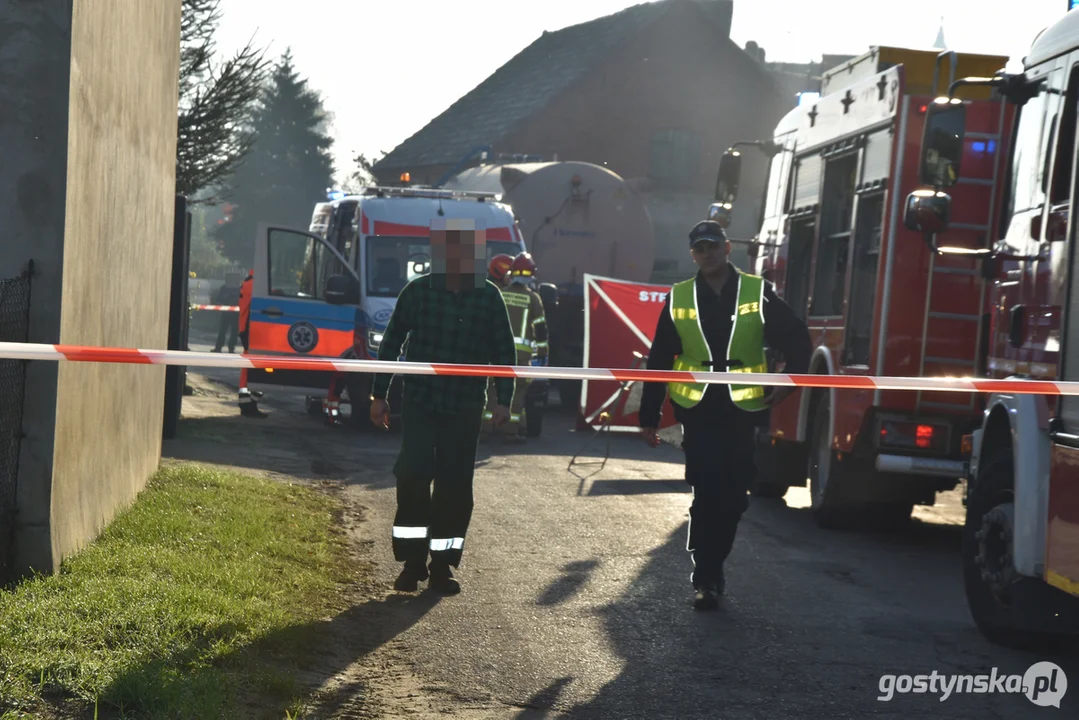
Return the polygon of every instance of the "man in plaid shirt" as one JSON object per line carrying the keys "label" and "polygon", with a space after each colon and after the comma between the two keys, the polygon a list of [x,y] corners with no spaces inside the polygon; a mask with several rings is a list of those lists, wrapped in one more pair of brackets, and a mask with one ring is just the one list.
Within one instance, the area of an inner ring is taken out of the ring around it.
{"label": "man in plaid shirt", "polygon": [[[473,507],[473,473],[489,378],[409,375],[403,379],[402,445],[394,470],[398,504],[392,539],[395,560],[405,562],[394,589],[415,592],[420,581],[430,578],[431,589],[453,595],[461,590],[449,567],[458,567]],[[401,291],[379,349],[379,360],[396,361],[407,338],[407,361],[476,364],[516,365],[517,354],[507,310],[499,288],[487,280],[484,230],[475,230],[472,221],[446,220],[431,229],[433,273],[413,280]],[[374,377],[370,416],[374,425],[389,428],[389,409],[386,399],[392,376],[382,374]],[[513,378],[495,379],[498,402],[493,419],[499,426],[507,422],[515,384]]]}

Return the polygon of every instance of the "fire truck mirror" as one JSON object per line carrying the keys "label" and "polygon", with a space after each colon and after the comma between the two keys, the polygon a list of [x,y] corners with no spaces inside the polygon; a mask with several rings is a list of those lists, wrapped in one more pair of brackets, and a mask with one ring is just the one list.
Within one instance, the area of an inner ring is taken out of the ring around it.
{"label": "fire truck mirror", "polygon": [[944,188],[954,186],[958,181],[964,144],[965,122],[965,107],[960,100],[939,99],[928,105],[922,145],[922,153],[920,169],[921,183],[936,188]]}
{"label": "fire truck mirror", "polygon": [[728,150],[721,158],[717,179],[715,194],[715,203],[729,205],[734,203],[737,198],[740,174],[741,156],[737,151]]}
{"label": "fire truck mirror", "polygon": [[934,234],[939,233],[947,229],[950,219],[950,208],[951,198],[947,193],[930,190],[916,190],[909,195],[907,199],[904,221],[905,226],[910,230],[922,233]]}

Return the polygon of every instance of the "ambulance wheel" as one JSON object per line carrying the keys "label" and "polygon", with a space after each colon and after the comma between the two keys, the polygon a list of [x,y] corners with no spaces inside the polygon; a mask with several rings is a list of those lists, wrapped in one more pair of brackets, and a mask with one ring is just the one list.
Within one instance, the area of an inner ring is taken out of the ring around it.
{"label": "ambulance wheel", "polygon": [[818,394],[815,400],[808,452],[807,475],[810,487],[811,507],[815,520],[820,527],[827,529],[838,529],[849,524],[850,514],[847,509],[840,504],[843,478],[836,465],[835,455],[831,447],[830,426],[830,409],[829,396],[825,394]]}
{"label": "ambulance wheel", "polygon": [[323,417],[324,413],[322,403],[322,399],[314,396],[306,396],[305,401],[305,405],[307,414],[313,417]]}
{"label": "ambulance wheel", "polygon": [[1041,640],[1039,635],[1018,630],[1019,613],[1012,602],[1015,594],[1024,584],[1041,583],[1037,580],[1019,575],[1014,563],[1014,469],[1012,448],[992,450],[982,463],[968,500],[962,540],[962,560],[965,590],[969,609],[977,627],[984,637],[994,643],[1005,647],[1025,649]]}

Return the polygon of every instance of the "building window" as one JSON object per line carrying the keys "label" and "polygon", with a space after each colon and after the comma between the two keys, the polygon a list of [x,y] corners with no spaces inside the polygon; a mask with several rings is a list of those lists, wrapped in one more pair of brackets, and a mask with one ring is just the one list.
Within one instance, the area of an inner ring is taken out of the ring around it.
{"label": "building window", "polygon": [[661,185],[672,187],[690,187],[696,184],[698,177],[700,149],[700,141],[692,131],[677,129],[666,129],[652,133],[651,141],[650,164],[650,177]]}

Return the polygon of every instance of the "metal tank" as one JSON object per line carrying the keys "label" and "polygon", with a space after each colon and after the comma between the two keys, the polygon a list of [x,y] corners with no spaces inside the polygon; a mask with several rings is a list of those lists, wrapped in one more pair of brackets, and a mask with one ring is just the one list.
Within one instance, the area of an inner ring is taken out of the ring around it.
{"label": "metal tank", "polygon": [[[526,246],[538,266],[538,278],[551,332],[550,361],[553,366],[576,367],[583,366],[583,274],[647,283],[651,277],[656,254],[654,225],[640,196],[617,173],[593,164],[571,160],[542,163],[486,164],[463,171],[443,184],[446,189],[500,192],[518,220]],[[580,381],[556,382],[563,408],[577,410],[579,406]]]}
{"label": "metal tank", "polygon": [[563,287],[579,284],[584,273],[634,281],[648,281],[652,273],[655,256],[655,236],[651,220],[641,198],[619,175],[605,168],[585,162],[561,161],[557,162],[494,165],[483,165],[464,171],[446,182],[445,189],[475,190],[502,193],[517,218],[528,249],[538,266],[540,281]]}

